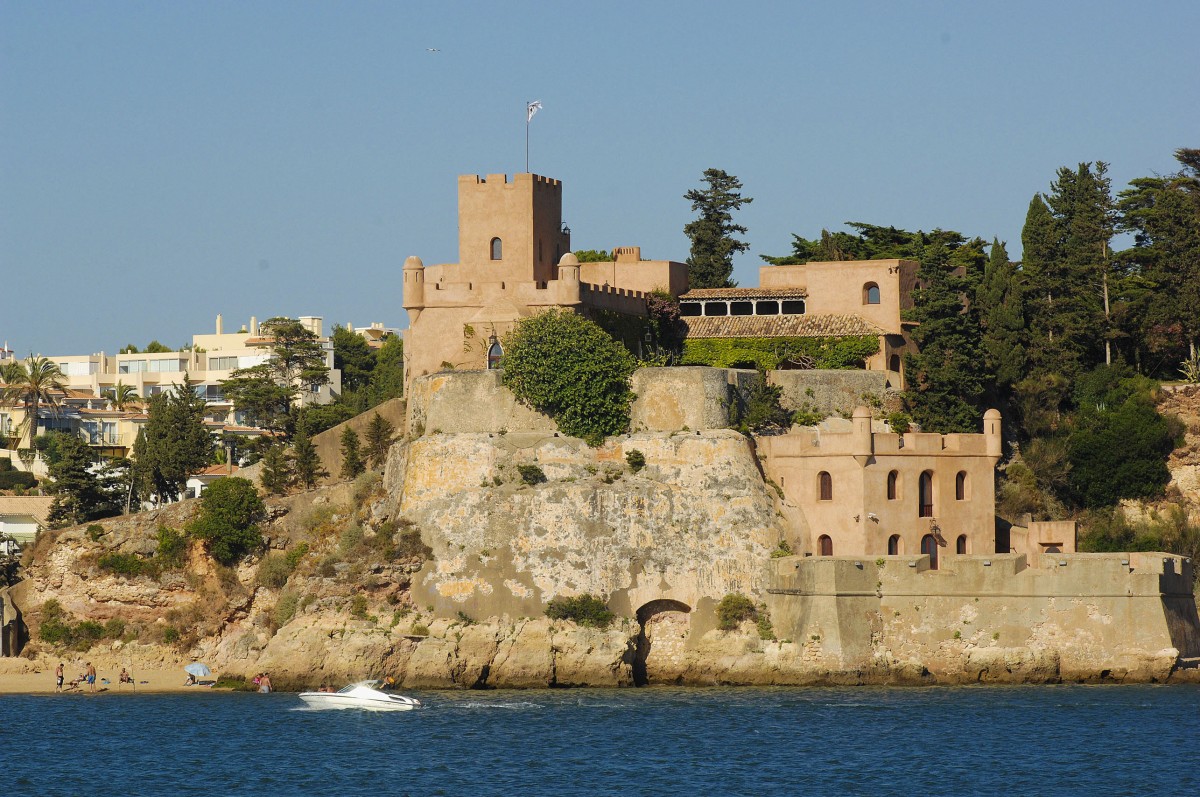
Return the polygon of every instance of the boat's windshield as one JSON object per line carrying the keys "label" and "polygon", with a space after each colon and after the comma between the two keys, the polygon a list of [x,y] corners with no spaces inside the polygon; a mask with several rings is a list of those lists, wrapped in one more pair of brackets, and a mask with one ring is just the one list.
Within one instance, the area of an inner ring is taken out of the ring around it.
{"label": "boat's windshield", "polygon": [[366,681],[354,682],[338,690],[339,694],[350,692],[361,687],[373,688],[378,685],[379,681],[377,680],[364,680]]}

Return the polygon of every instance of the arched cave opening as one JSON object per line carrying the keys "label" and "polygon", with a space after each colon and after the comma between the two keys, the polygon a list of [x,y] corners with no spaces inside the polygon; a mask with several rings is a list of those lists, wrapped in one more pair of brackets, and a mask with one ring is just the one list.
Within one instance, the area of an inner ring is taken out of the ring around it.
{"label": "arched cave opening", "polygon": [[674,615],[690,613],[691,607],[679,601],[668,599],[658,599],[643,604],[637,611],[636,615],[639,626],[639,631],[634,659],[632,667],[632,672],[635,686],[645,686],[650,683],[647,662],[652,651],[655,626],[661,626],[663,621]]}

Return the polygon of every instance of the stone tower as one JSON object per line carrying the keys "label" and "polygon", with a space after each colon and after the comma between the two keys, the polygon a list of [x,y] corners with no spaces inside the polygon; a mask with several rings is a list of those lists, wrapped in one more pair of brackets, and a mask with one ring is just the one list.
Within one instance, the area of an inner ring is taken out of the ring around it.
{"label": "stone tower", "polygon": [[485,179],[475,175],[460,176],[458,181],[459,223],[459,268],[474,275],[486,274],[488,280],[545,282],[556,278],[559,259],[570,250],[570,238],[562,223],[562,186],[560,181],[528,173],[518,173],[509,178],[505,174],[489,175]]}

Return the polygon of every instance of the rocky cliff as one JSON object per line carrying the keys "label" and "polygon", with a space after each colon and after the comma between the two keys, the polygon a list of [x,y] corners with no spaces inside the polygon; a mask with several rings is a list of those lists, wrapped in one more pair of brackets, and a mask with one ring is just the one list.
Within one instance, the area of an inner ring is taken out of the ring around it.
{"label": "rocky cliff", "polygon": [[[391,451],[385,472],[270,503],[266,551],[231,569],[216,566],[195,543],[182,563],[155,566],[158,529],[186,527],[195,502],[44,535],[28,555],[26,575],[12,596],[34,633],[25,655],[39,660],[61,653],[36,637],[48,600],[58,601],[69,623],[95,622],[77,642],[102,666],[148,666],[201,658],[222,673],[269,671],[283,688],[389,674],[408,687],[532,687],[561,685],[899,683],[1193,678],[1200,670],[1179,668],[1189,646],[1199,645],[1193,599],[1166,596],[1184,576],[1184,562],[1094,564],[1082,555],[1068,565],[973,560],[965,571],[925,572],[918,557],[889,557],[885,565],[844,557],[786,558],[789,530],[774,487],[764,479],[753,440],[720,427],[724,377],[680,372],[677,386],[643,385],[636,412],[641,430],[595,449],[555,433],[551,423],[513,404],[489,375],[433,376],[410,397],[408,433]],[[584,593],[602,596],[618,618],[605,629],[546,617],[548,601]],[[744,595],[750,608],[732,630],[719,630],[716,603],[730,593]],[[100,564],[103,554],[130,553],[149,563],[143,573],[119,575]],[[661,432],[675,417],[706,428]],[[1137,611],[1126,598],[1122,578],[1137,586]],[[701,396],[703,407],[689,406],[688,389]],[[461,397],[480,403],[474,413]]]}

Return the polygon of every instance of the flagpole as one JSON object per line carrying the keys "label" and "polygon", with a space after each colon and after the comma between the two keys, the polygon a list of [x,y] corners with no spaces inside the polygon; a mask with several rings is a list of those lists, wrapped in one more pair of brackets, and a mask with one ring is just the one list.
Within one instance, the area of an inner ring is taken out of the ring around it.
{"label": "flagpole", "polygon": [[529,111],[529,104],[527,101],[526,106],[527,123],[526,121],[526,149],[525,172],[529,173],[529,130],[531,118]]}

